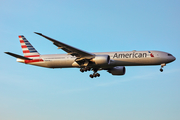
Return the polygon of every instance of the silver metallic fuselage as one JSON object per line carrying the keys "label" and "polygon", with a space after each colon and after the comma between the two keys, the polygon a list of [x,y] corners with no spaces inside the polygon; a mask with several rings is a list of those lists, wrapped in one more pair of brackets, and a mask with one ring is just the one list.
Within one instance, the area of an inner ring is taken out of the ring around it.
{"label": "silver metallic fuselage", "polygon": [[[108,52],[94,53],[92,54],[99,55],[109,55],[110,57],[110,63],[107,65],[103,65],[98,67],[104,68],[108,68],[118,66],[136,66],[155,65],[160,65],[164,63],[166,64],[171,62],[175,60],[176,58],[170,54],[165,52],[159,51],[129,51],[125,52]],[[40,57],[42,60],[43,61],[33,62],[28,62],[27,64],[50,68],[66,68],[81,67],[75,61],[76,57],[71,55],[65,54],[53,54],[51,55],[40,55]],[[26,63],[25,60],[19,59],[16,60],[19,62]]]}

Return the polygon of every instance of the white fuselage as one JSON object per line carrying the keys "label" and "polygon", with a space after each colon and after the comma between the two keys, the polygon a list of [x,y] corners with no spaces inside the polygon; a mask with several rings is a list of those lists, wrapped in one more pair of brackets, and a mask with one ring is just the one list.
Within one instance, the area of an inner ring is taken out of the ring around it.
{"label": "white fuselage", "polygon": [[[94,53],[92,54],[99,55],[109,55],[110,57],[110,63],[107,65],[103,65],[99,67],[103,68],[107,68],[117,66],[135,66],[154,65],[159,65],[164,63],[166,64],[175,60],[175,57],[168,53],[159,51],[128,51],[126,52],[108,52]],[[76,67],[80,67],[79,64],[76,63],[76,58],[77,57],[66,54],[54,54],[50,55],[40,55],[41,60],[32,60],[34,61],[29,60],[25,60],[17,59],[18,62],[20,62],[33,65],[50,68],[67,68]]]}

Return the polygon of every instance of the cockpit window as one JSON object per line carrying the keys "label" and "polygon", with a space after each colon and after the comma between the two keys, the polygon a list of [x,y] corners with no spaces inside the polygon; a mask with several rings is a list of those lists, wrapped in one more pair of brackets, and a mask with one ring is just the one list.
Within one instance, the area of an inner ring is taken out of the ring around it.
{"label": "cockpit window", "polygon": [[173,56],[170,54],[168,54],[168,56]]}

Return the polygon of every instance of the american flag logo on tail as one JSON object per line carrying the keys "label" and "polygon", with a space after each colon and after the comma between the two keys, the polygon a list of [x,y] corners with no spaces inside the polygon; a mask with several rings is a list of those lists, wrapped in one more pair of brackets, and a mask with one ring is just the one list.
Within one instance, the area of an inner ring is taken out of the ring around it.
{"label": "american flag logo on tail", "polygon": [[26,60],[27,64],[29,62],[38,62],[43,60],[40,58],[40,54],[38,52],[29,42],[23,35],[20,35],[19,38],[21,46],[24,56],[25,57],[31,58],[34,60]]}

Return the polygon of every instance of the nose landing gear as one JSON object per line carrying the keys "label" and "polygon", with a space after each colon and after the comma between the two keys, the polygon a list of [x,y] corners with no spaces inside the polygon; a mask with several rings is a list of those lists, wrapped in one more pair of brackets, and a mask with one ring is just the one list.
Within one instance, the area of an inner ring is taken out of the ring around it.
{"label": "nose landing gear", "polygon": [[163,72],[163,69],[162,68],[167,65],[164,63],[162,63],[161,66],[160,71]]}

